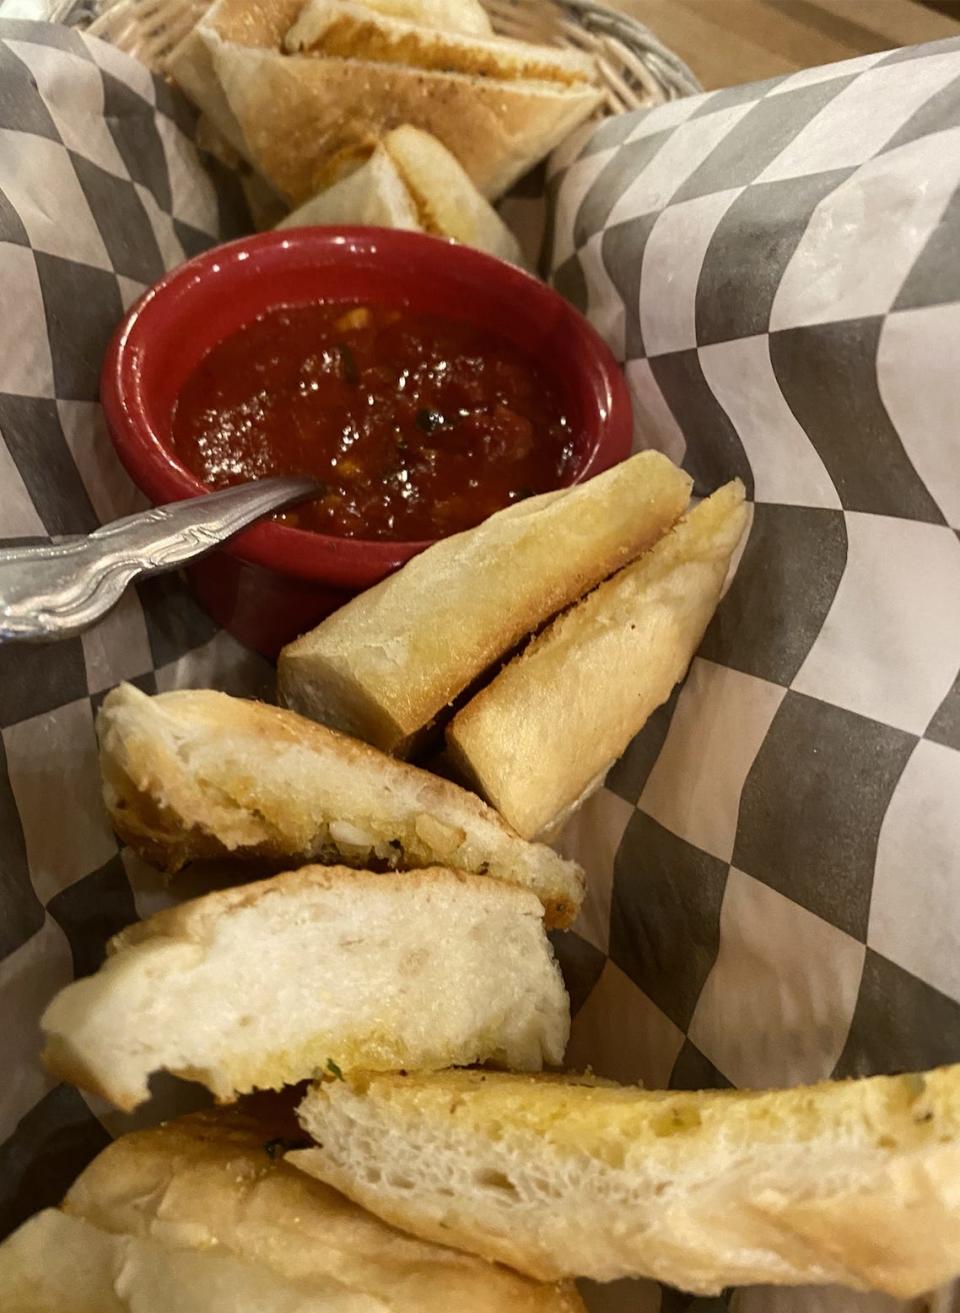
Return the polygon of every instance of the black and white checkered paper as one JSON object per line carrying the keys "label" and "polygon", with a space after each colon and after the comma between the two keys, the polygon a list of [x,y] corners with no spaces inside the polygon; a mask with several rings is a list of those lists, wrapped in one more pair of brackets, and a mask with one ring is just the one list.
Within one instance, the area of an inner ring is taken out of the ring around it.
{"label": "black and white checkered paper", "polygon": [[[738,474],[754,502],[751,531],[733,583],[684,684],[639,735],[563,840],[588,868],[591,890],[578,927],[555,938],[577,1009],[569,1063],[656,1086],[776,1085],[960,1060],[960,41],[864,58],[672,103],[584,130],[555,156],[548,175],[550,266],[556,285],[584,309],[624,362],[638,416],[638,445],[660,447],[691,470],[700,494]],[[243,225],[237,188],[196,156],[188,110],[134,61],[64,28],[11,22],[0,28],[0,535],[9,540],[85,531],[142,504],[112,455],[96,402],[99,358],[122,309],[162,271]],[[92,720],[105,690],[124,677],[151,691],[193,684],[268,695],[272,672],[206,619],[177,580],[148,583],[85,637],[45,648],[0,648],[0,1233],[63,1192],[75,1173],[127,1120],[43,1073],[36,1019],[57,987],[98,965],[107,936],[167,899],[161,880],[116,843],[100,807]],[[693,1300],[635,1282],[587,1292],[592,1308],[607,1313],[730,1307],[741,1313],[890,1311],[894,1302],[832,1291],[739,1291],[722,1301]]]}

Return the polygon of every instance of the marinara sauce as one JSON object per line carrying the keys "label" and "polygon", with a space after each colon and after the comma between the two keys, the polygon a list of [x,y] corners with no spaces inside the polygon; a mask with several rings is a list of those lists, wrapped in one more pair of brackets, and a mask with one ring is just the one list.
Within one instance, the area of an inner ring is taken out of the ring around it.
{"label": "marinara sauce", "polygon": [[567,482],[574,459],[572,432],[556,390],[535,364],[505,340],[471,324],[416,312],[379,307],[314,304],[271,310],[210,351],[184,385],[174,409],[172,438],[175,454],[202,481],[213,489],[277,474],[307,474],[323,482],[324,495],[285,514],[282,519],[301,528],[341,536],[413,541],[437,538],[472,526],[508,504]]}

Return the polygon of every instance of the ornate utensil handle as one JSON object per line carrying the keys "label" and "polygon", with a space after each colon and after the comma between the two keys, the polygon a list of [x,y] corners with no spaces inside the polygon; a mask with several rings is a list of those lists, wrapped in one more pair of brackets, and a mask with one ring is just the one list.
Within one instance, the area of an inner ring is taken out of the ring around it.
{"label": "ornate utensil handle", "polygon": [[299,477],[283,477],[256,481],[215,493],[159,507],[107,524],[88,536],[76,536],[51,544],[10,548],[0,551],[0,641],[43,641],[73,636],[91,625],[116,604],[126,587],[138,577],[172,570],[218,546],[260,518],[288,504],[308,498],[319,488],[315,480]]}

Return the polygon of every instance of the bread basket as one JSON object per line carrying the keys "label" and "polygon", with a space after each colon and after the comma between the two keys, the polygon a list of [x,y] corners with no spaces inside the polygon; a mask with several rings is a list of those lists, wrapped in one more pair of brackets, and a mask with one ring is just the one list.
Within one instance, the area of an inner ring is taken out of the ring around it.
{"label": "bread basket", "polygon": [[[697,93],[701,88],[688,67],[655,37],[649,29],[631,17],[592,0],[483,0],[496,31],[504,35],[581,49],[596,56],[605,92],[604,113],[613,114]],[[209,7],[210,0],[100,0],[91,23],[87,9],[86,31],[135,56],[156,72],[164,72],[167,54]]]}

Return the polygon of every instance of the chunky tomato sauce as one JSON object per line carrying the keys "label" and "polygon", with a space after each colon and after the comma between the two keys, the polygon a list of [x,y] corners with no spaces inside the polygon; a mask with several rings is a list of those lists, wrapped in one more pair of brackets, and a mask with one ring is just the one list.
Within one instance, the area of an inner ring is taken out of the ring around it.
{"label": "chunky tomato sauce", "polygon": [[173,414],[173,451],[206,485],[217,488],[275,474],[308,474],[323,482],[325,494],[282,517],[298,527],[340,536],[415,541],[442,536],[473,526],[497,510],[530,495],[560,486],[571,475],[574,456],[571,429],[556,391],[534,363],[506,341],[470,324],[418,313],[371,307],[316,304],[270,311],[210,351],[184,385]]}

